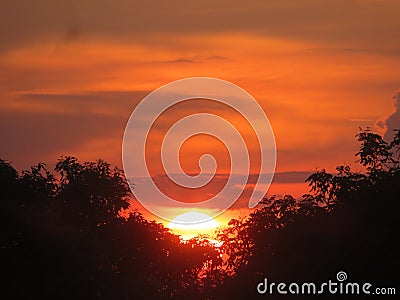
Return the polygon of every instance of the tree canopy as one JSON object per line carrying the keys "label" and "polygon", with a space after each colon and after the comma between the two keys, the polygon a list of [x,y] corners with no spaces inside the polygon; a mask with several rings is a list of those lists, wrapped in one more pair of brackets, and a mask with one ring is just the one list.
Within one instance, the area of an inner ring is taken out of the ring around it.
{"label": "tree canopy", "polygon": [[130,209],[130,192],[122,171],[101,160],[83,163],[74,157],[61,157],[52,173],[42,162],[21,173],[17,172],[9,162],[0,159],[0,200],[2,268],[5,280],[3,294],[9,298],[28,297],[32,298],[165,299],[212,299],[257,297],[255,285],[265,277],[277,280],[293,281],[329,279],[343,268],[359,281],[370,281],[394,286],[398,284],[399,250],[397,241],[399,224],[400,164],[400,132],[396,131],[393,141],[388,142],[367,128],[356,135],[361,147],[356,154],[360,167],[357,171],[348,166],[338,166],[335,175],[320,169],[306,179],[311,191],[297,200],[289,195],[265,198],[249,216],[241,219],[232,219],[227,227],[219,229],[215,238],[222,242],[221,247],[215,247],[206,236],[200,236],[185,242],[159,223],[145,219],[141,213]]}

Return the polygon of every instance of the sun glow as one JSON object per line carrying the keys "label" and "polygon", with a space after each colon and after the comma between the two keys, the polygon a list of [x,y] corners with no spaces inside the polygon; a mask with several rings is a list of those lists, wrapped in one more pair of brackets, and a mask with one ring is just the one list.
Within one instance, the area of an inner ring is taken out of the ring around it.
{"label": "sun glow", "polygon": [[220,225],[216,220],[204,213],[196,212],[187,212],[177,216],[167,225],[174,233],[179,235],[186,240],[194,237],[200,234],[210,234],[214,232]]}

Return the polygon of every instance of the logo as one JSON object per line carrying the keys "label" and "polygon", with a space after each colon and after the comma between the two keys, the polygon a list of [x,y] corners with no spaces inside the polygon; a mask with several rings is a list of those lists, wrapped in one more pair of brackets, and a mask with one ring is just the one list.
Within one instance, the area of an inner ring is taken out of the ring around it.
{"label": "logo", "polygon": [[[209,221],[231,207],[246,191],[248,195],[247,207],[254,208],[264,197],[271,183],[274,173],[276,161],[276,149],[273,131],[268,119],[258,102],[246,91],[234,84],[221,79],[202,77],[196,77],[174,81],[155,90],[146,96],[136,107],[132,113],[125,129],[122,151],[124,172],[134,196],[146,209],[155,215],[168,221],[172,219],[168,212],[173,210],[188,211],[205,210],[209,212],[204,218],[193,221],[187,220],[182,222],[190,224]],[[222,174],[217,172],[218,158],[207,152],[200,156],[197,162],[200,172],[195,174],[185,171],[180,162],[180,152],[187,141],[201,136],[211,137],[223,146],[226,150],[230,168]],[[207,100],[211,104],[215,103],[228,109],[243,121],[237,124],[219,115],[217,110],[206,112],[207,104],[204,104],[201,110],[185,115],[181,111],[173,117],[180,117],[167,129],[163,128],[167,122],[162,117],[186,102],[196,103]],[[171,195],[170,190],[182,189],[183,193],[204,188],[214,180],[222,177],[227,180],[218,192],[212,193],[208,199],[203,201],[182,201]],[[250,147],[242,133],[240,124],[247,125],[256,142]],[[252,156],[255,152],[259,172],[252,171]],[[168,188],[163,187],[163,182],[168,184]]]}
{"label": "logo", "polygon": [[293,282],[288,283],[282,282],[269,282],[267,278],[263,278],[265,280],[257,284],[257,292],[260,294],[276,294],[285,295],[287,294],[298,295],[334,294],[339,295],[396,295],[396,288],[392,287],[374,287],[371,283],[365,282],[361,283],[353,282],[346,282],[347,278],[347,274],[343,271],[339,271],[336,275],[337,282],[331,279],[325,282],[320,283],[306,282],[299,283]]}

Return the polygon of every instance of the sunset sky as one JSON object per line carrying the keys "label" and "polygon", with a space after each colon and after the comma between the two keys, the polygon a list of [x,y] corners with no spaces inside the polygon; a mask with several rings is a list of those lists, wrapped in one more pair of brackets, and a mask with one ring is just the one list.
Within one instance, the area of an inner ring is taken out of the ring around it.
{"label": "sunset sky", "polygon": [[[0,13],[0,157],[11,162],[20,171],[40,161],[52,166],[61,155],[75,155],[81,160],[103,159],[122,168],[122,140],[125,127],[132,111],[142,98],[153,90],[169,82],[187,77],[204,76],[224,79],[244,88],[259,102],[271,122],[277,145],[277,173],[269,193],[300,195],[307,191],[304,181],[308,173],[322,167],[332,171],[337,164],[355,165],[357,146],[354,136],[360,127],[371,127],[383,134],[386,120],[390,116],[389,130],[400,126],[397,99],[393,97],[400,86],[400,2],[396,0],[361,0],[237,1],[233,0],[111,1],[82,0],[2,1]],[[188,172],[197,172],[197,164],[185,159],[182,163]],[[238,215],[245,207],[238,204],[230,214]],[[188,144],[186,148],[201,152],[201,148]],[[167,121],[171,121],[179,115],[179,108]],[[187,106],[186,112],[196,106]]]}

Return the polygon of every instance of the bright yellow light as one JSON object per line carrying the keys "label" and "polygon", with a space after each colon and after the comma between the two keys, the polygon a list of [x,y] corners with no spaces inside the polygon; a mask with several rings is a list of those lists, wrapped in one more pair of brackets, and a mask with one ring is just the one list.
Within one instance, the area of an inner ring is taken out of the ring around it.
{"label": "bright yellow light", "polygon": [[188,212],[179,215],[172,220],[168,225],[168,229],[169,228],[176,234],[180,235],[184,239],[189,239],[198,235],[199,234],[209,234],[213,233],[216,228],[220,226],[218,222],[206,214],[198,212]]}

